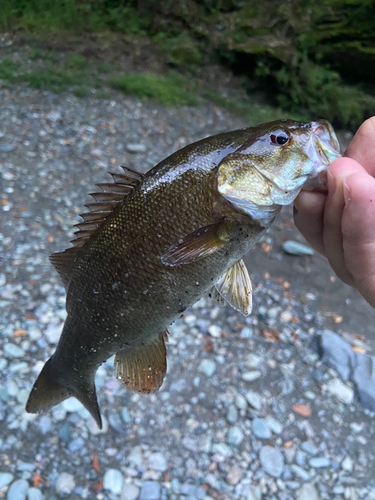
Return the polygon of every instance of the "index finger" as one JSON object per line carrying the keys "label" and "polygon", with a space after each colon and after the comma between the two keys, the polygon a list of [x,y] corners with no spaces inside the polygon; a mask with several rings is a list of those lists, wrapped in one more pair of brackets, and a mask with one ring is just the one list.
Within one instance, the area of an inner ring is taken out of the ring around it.
{"label": "index finger", "polygon": [[365,121],[359,128],[349,146],[343,155],[355,160],[363,166],[369,174],[375,177],[375,116]]}

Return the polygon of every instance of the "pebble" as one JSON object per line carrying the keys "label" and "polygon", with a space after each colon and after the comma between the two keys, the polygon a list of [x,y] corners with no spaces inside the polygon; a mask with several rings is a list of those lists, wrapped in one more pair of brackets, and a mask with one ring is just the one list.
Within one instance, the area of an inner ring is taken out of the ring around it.
{"label": "pebble", "polygon": [[28,489],[27,496],[27,500],[44,500],[44,496],[41,490],[37,488],[32,487]]}
{"label": "pebble", "polygon": [[140,490],[139,487],[133,484],[129,484],[125,483],[122,490],[120,498],[120,500],[135,500],[138,498]]}
{"label": "pebble", "polygon": [[309,461],[309,465],[314,468],[320,468],[329,467],[331,463],[330,460],[324,457],[318,457],[314,458],[311,458]]}
{"label": "pebble", "polygon": [[262,372],[254,370],[256,371],[252,371],[246,372],[244,373],[241,378],[245,381],[247,382],[251,382],[256,380],[261,377],[261,373]]}
{"label": "pebble", "polygon": [[233,455],[233,451],[232,450],[229,446],[224,443],[214,443],[212,447],[212,452],[216,454],[220,455],[226,458],[227,458]]}
{"label": "pebble", "polygon": [[322,358],[322,362],[334,369],[344,381],[349,380],[353,364],[354,364],[355,354],[350,345],[346,342],[337,334],[331,330],[325,329],[322,333],[320,339],[320,345],[323,353]]}
{"label": "pebble", "polygon": [[15,149],[13,145],[7,144],[4,144],[0,145],[0,152],[10,152],[14,150]]}
{"label": "pebble", "polygon": [[353,403],[354,393],[353,389],[344,384],[340,379],[336,378],[331,380],[326,384],[325,383],[325,388],[328,392],[334,396],[340,401],[345,404],[349,404]]}
{"label": "pebble", "polygon": [[265,421],[266,424],[273,434],[279,435],[281,434],[283,430],[283,426],[282,425],[279,421],[272,417],[267,417],[266,416]]}
{"label": "pebble", "polygon": [[287,254],[297,256],[306,256],[304,255],[310,256],[314,255],[314,251],[312,248],[298,242],[290,240],[283,242],[282,247],[282,248]]}
{"label": "pebble", "polygon": [[58,476],[56,481],[55,488],[57,493],[60,494],[66,494],[68,495],[72,493],[76,485],[73,475],[69,473],[65,472],[61,472]]}
{"label": "pebble", "polygon": [[265,472],[272,476],[277,478],[281,476],[284,468],[284,460],[283,456],[280,451],[276,448],[269,446],[263,446],[260,451],[259,456],[260,461],[261,465]]}
{"label": "pebble", "polygon": [[251,353],[246,357],[245,362],[246,366],[251,369],[255,369],[256,368],[260,365],[262,360],[261,357],[253,353]]}
{"label": "pebble", "polygon": [[14,344],[10,343],[6,343],[4,346],[4,352],[5,356],[17,358],[24,357],[25,355],[25,351],[20,347]]}
{"label": "pebble", "polygon": [[45,434],[51,429],[52,425],[52,421],[50,417],[46,415],[44,415],[40,417],[39,422],[39,427],[41,431],[42,434]]}
{"label": "pebble", "polygon": [[219,326],[215,325],[209,325],[207,328],[208,333],[213,337],[216,338],[220,338],[221,336],[222,330]]}
{"label": "pebble", "polygon": [[356,387],[360,401],[363,407],[372,411],[375,411],[375,357],[362,354],[356,352],[356,364],[353,376],[353,381],[356,385]]}
{"label": "pebble", "polygon": [[271,438],[271,431],[264,420],[260,418],[254,418],[252,422],[252,429],[256,437],[260,438],[261,439],[267,439]]}
{"label": "pebble", "polygon": [[155,481],[144,481],[142,485],[139,500],[159,500],[161,492],[159,483]]}
{"label": "pebble", "polygon": [[28,492],[29,485],[27,481],[23,479],[19,479],[19,480],[14,481],[9,488],[7,494],[7,500],[26,500],[27,490]]}
{"label": "pebble", "polygon": [[310,483],[305,483],[298,492],[297,495],[297,500],[319,500],[319,496],[314,486]]}
{"label": "pebble", "polygon": [[298,476],[301,480],[306,481],[308,480],[310,476],[308,472],[306,471],[301,467],[295,464],[293,464],[291,465],[291,469],[294,473],[294,474]]}
{"label": "pebble", "polygon": [[80,411],[85,408],[83,406],[77,399],[73,397],[71,397],[62,402],[63,409],[64,408],[67,412],[71,412],[71,413]]}
{"label": "pebble", "polygon": [[237,465],[234,465],[228,472],[226,477],[227,483],[231,485],[235,485],[239,483],[241,480],[243,476],[242,468]]}
{"label": "pebble", "polygon": [[341,468],[346,471],[351,472],[352,472],[353,468],[353,462],[350,457],[346,456],[341,463]]}
{"label": "pebble", "polygon": [[227,437],[227,442],[231,445],[237,446],[240,445],[244,438],[244,435],[241,429],[238,426],[234,426],[229,429]]}
{"label": "pebble", "polygon": [[129,153],[137,154],[138,153],[145,153],[147,148],[146,147],[146,146],[142,144],[130,143],[126,145],[126,148]]}
{"label": "pebble", "polygon": [[118,495],[122,492],[123,486],[123,481],[124,479],[122,474],[119,470],[115,469],[108,469],[105,473],[103,479],[103,488],[110,491],[114,495]]}
{"label": "pebble", "polygon": [[238,412],[235,406],[234,405],[230,405],[228,408],[227,417],[226,417],[228,422],[232,424],[236,423],[238,419]]}
{"label": "pebble", "polygon": [[199,370],[200,372],[204,374],[208,377],[211,377],[214,373],[216,369],[216,365],[215,362],[209,359],[205,359],[200,363]]}
{"label": "pebble", "polygon": [[242,410],[246,409],[248,405],[246,400],[245,397],[240,394],[237,394],[235,398],[235,405],[236,405],[238,409]]}
{"label": "pebble", "polygon": [[307,453],[308,453],[311,455],[316,455],[318,452],[318,450],[314,444],[308,441],[306,441],[301,444],[301,449]]}
{"label": "pebble", "polygon": [[158,452],[151,454],[148,459],[148,463],[150,468],[161,472],[165,472],[168,468],[167,461],[162,453]]}
{"label": "pebble", "polygon": [[257,410],[261,410],[262,406],[262,399],[260,395],[253,391],[248,391],[245,396],[248,403],[251,407]]}
{"label": "pebble", "polygon": [[63,324],[62,322],[61,324],[57,325],[50,324],[47,328],[44,333],[44,335],[49,343],[50,344],[57,344],[62,332]]}
{"label": "pebble", "polygon": [[0,472],[0,488],[2,488],[5,486],[6,486],[12,482],[14,478],[13,474],[5,472]]}

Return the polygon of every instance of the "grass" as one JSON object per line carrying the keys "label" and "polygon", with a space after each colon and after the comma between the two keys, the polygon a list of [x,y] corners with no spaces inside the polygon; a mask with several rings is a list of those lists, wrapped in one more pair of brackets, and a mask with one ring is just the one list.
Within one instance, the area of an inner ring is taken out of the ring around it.
{"label": "grass", "polygon": [[[27,70],[21,62],[6,58],[0,61],[0,78],[5,86],[23,83],[33,88],[50,90],[56,93],[71,90],[76,97],[83,98],[90,94],[90,89],[96,88],[95,97],[102,99],[110,99],[110,87],[120,90],[126,94],[135,95],[143,100],[153,100],[164,105],[194,105],[209,101],[236,114],[243,116],[249,125],[253,125],[285,117],[285,112],[272,106],[253,104],[242,98],[226,97],[208,87],[201,88],[197,81],[172,71],[163,75],[144,73],[120,74],[122,67],[114,66],[105,61],[90,60],[78,53],[69,53],[63,56],[55,51],[32,48],[28,53],[28,61],[35,61]],[[306,116],[292,116],[296,119],[306,119]]]}
{"label": "grass", "polygon": [[160,76],[148,73],[134,73],[134,74],[111,77],[110,82],[113,87],[126,93],[135,95],[143,100],[152,99],[157,101],[165,105],[177,105],[181,104],[194,105],[198,102],[197,98],[193,93],[185,79],[178,75],[172,74]]}

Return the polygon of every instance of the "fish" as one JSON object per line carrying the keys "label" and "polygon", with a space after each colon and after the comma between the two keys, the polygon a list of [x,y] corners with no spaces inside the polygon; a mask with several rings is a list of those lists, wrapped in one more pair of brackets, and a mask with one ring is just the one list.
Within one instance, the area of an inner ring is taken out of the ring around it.
{"label": "fish", "polygon": [[292,203],[301,190],[324,187],[324,174],[329,164],[340,156],[338,140],[332,127],[325,119],[304,123],[286,119],[212,136],[189,145],[169,156],[144,175],[123,166],[122,173],[111,174],[114,181],[98,185],[103,191],[91,194],[96,202],[86,205],[89,211],[83,214],[72,247],[51,255],[50,260],[59,274],[66,289],[66,320],[55,352],[45,364],[32,388],[26,406],[27,412],[38,413],[49,409],[71,396],[77,398],[89,412],[100,429],[102,424],[94,380],[98,367],[114,354],[116,377],[128,390],[144,394],[154,393],[161,387],[167,370],[166,351],[169,326],[204,295],[214,295],[246,316],[252,310],[252,285],[243,258],[274,222],[282,207]]}

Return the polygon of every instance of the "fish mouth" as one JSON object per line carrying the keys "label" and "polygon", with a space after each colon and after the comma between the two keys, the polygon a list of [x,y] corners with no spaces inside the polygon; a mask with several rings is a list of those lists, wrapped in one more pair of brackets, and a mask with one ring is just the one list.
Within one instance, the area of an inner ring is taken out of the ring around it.
{"label": "fish mouth", "polygon": [[313,172],[305,182],[301,188],[305,190],[316,190],[327,191],[327,169],[331,162],[342,156],[339,150],[340,148],[338,140],[332,126],[324,120],[312,123],[312,133],[307,145],[307,153],[314,166]]}

